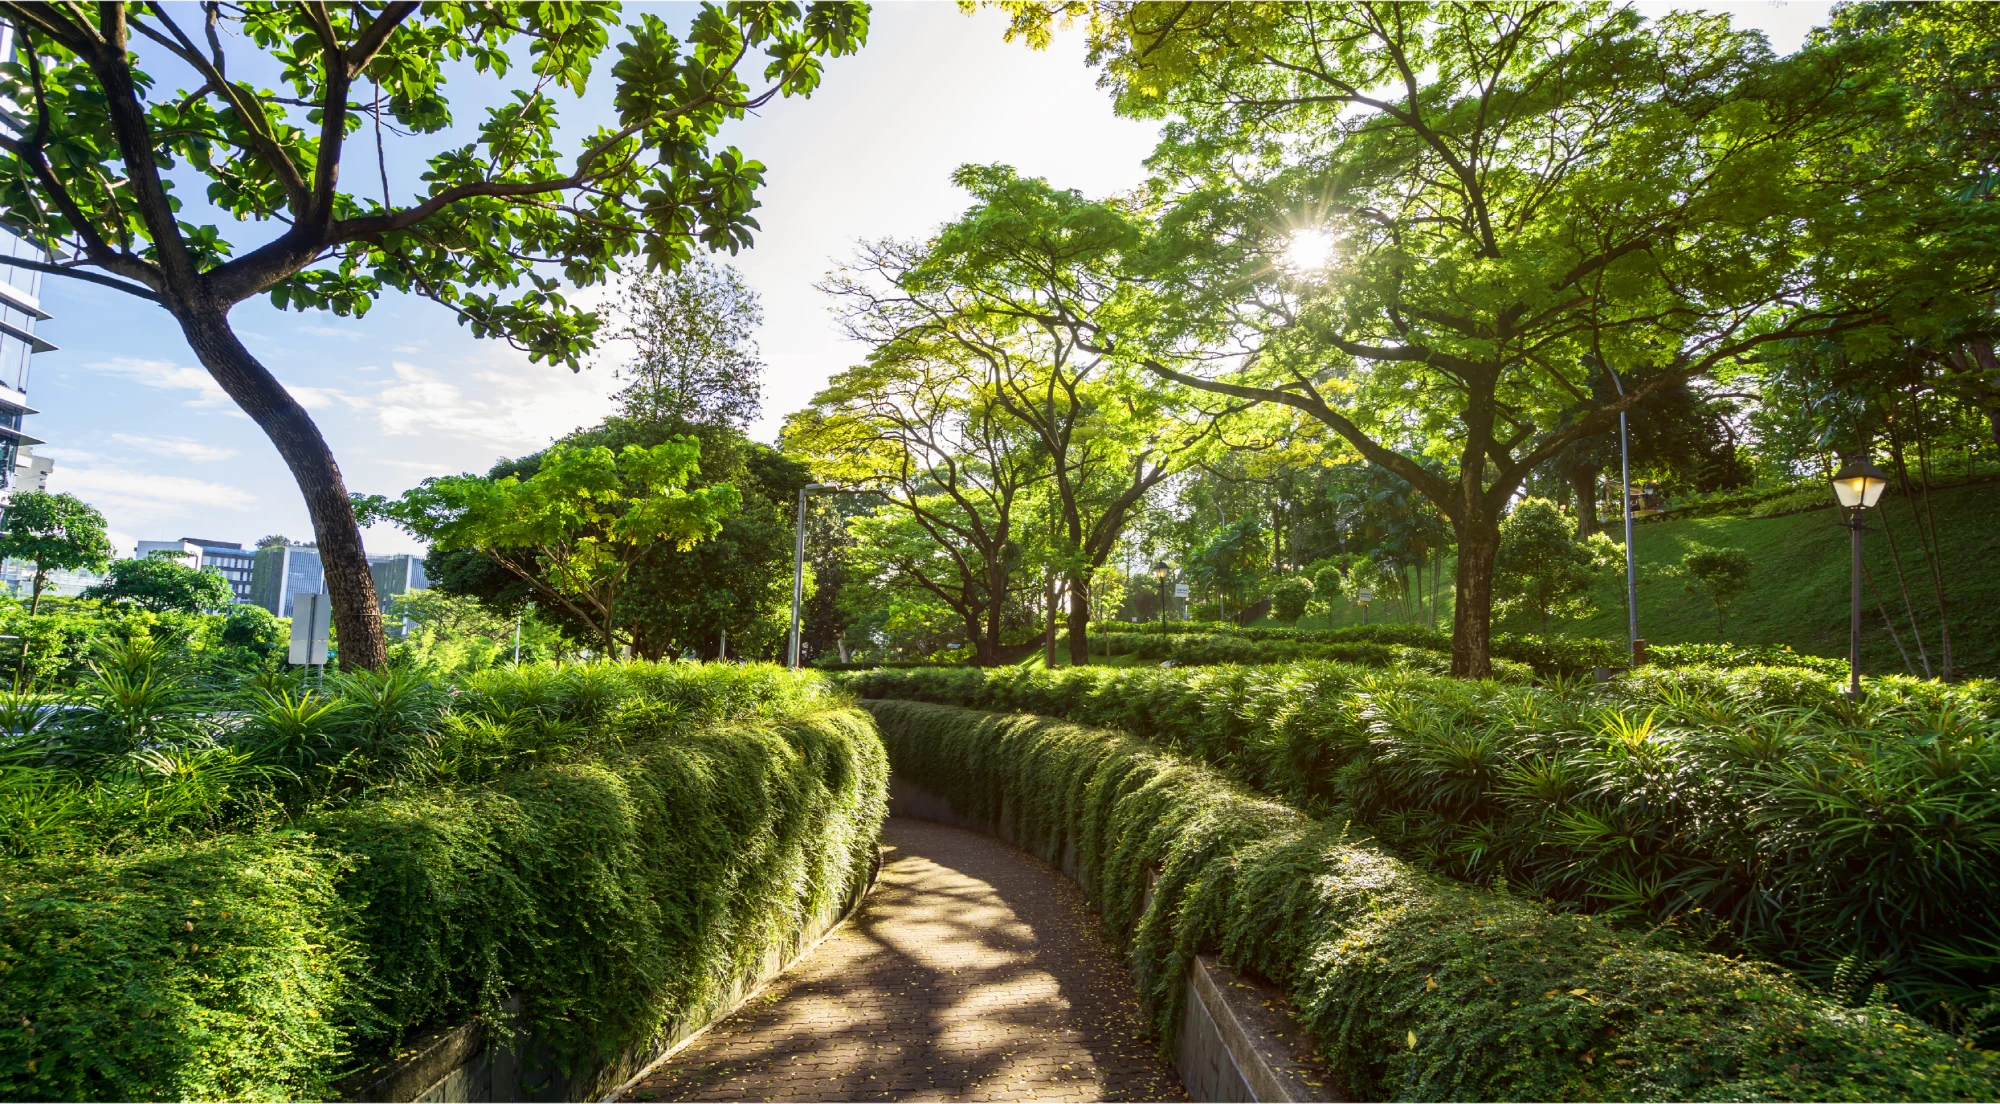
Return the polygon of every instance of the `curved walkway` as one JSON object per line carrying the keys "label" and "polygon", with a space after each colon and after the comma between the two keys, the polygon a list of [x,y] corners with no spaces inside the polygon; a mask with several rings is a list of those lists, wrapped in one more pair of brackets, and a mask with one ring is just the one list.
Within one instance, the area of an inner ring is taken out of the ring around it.
{"label": "curved walkway", "polygon": [[879,882],[857,914],[753,1001],[719,1023],[624,1095],[625,1100],[1184,1100],[1180,1082],[1141,1034],[1131,978],[1078,887],[1039,861],[991,837],[931,822],[892,818],[883,827],[884,861]]}

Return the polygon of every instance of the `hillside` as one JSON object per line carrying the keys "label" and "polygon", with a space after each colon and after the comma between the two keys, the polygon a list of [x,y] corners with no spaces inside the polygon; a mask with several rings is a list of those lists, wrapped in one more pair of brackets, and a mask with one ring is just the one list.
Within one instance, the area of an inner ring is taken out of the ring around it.
{"label": "hillside", "polygon": [[[1645,523],[1634,528],[1639,564],[1639,635],[1655,643],[1714,642],[1718,635],[1713,613],[1674,578],[1656,574],[1676,562],[1691,543],[1744,548],[1754,561],[1750,590],[1737,604],[1728,624],[1728,637],[1736,643],[1789,645],[1799,651],[1842,658],[1847,654],[1849,615],[1849,537],[1836,510],[1829,508],[1778,518],[1713,517]],[[2000,483],[1982,483],[1932,492],[1945,564],[1944,586],[1951,613],[1955,657],[1963,673],[2000,678],[2000,512]],[[1936,605],[1931,580],[1919,553],[1911,502],[1885,497],[1884,507],[1871,515],[1864,544],[1865,560],[1881,599],[1894,617],[1913,666],[1918,663],[1881,514],[1895,535],[1910,593],[1934,665],[1938,662]],[[1864,673],[1895,674],[1905,669],[1864,575]],[[1600,612],[1564,626],[1569,633],[1617,639],[1625,635],[1622,577],[1604,582],[1593,596]]]}
{"label": "hillside", "polygon": [[[1847,655],[1849,596],[1849,535],[1832,507],[1779,518],[1716,517],[1644,522],[1634,528],[1639,562],[1640,635],[1653,643],[1711,643],[1717,640],[1716,619],[1703,601],[1687,592],[1677,578],[1661,575],[1694,543],[1746,549],[1754,561],[1750,591],[1738,601],[1726,630],[1733,643],[1788,645],[1800,652],[1842,658]],[[2000,481],[1937,490],[1933,495],[1945,560],[1945,593],[1951,608],[1954,656],[1963,674],[2000,678]],[[1885,512],[1899,548],[1910,596],[1936,671],[1938,634],[1932,581],[1917,550],[1917,534],[1910,503],[1890,496],[1870,520],[1863,551],[1883,603],[1894,616],[1912,667],[1922,672],[1880,516]],[[1622,573],[1603,581],[1591,595],[1598,612],[1578,620],[1550,623],[1553,632],[1621,640],[1626,636]],[[1902,673],[1905,668],[1864,578],[1864,674]],[[1305,627],[1332,627],[1362,623],[1360,609],[1344,603],[1329,616],[1321,612],[1300,622]],[[1377,604],[1374,621],[1428,620],[1393,600]],[[1440,628],[1451,625],[1450,564],[1446,564]],[[1497,628],[1521,632],[1538,631],[1532,617],[1504,618]]]}

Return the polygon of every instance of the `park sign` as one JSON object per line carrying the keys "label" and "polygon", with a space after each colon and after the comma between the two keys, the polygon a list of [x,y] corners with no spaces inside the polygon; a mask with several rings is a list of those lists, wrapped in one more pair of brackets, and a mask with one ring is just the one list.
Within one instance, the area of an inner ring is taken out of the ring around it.
{"label": "park sign", "polygon": [[288,660],[293,665],[323,666],[327,660],[332,604],[329,594],[297,594],[294,599]]}

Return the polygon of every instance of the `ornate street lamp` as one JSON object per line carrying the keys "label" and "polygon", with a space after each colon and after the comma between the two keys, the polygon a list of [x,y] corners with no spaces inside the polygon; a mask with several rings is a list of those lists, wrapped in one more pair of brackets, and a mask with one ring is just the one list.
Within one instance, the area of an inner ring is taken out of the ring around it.
{"label": "ornate street lamp", "polygon": [[1160,615],[1163,634],[1166,630],[1168,602],[1166,584],[1172,568],[1162,559],[1155,562],[1152,568],[1152,572],[1158,581],[1160,592]]}
{"label": "ornate street lamp", "polygon": [[1861,638],[1861,595],[1863,511],[1875,507],[1887,484],[1887,477],[1864,458],[1850,461],[1831,480],[1838,504],[1848,511],[1852,550],[1850,638],[1850,700],[1860,701],[1859,665]]}

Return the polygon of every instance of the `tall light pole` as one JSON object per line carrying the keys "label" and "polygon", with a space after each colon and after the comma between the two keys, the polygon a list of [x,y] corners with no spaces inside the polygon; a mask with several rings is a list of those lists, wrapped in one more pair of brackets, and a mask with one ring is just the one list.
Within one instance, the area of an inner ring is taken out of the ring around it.
{"label": "tall light pole", "polygon": [[1875,506],[1887,484],[1886,476],[1863,457],[1847,463],[1831,480],[1838,504],[1848,511],[1852,553],[1850,628],[1850,684],[1848,693],[1851,701],[1860,701],[1859,665],[1861,641],[1861,607],[1863,558],[1862,547],[1862,512]]}
{"label": "tall light pole", "polygon": [[1168,617],[1167,580],[1171,571],[1168,564],[1164,560],[1156,561],[1152,568],[1153,573],[1158,581],[1160,593],[1160,618],[1163,634],[1166,630]]}
{"label": "tall light pole", "polygon": [[849,488],[831,484],[810,483],[801,487],[798,498],[795,538],[795,567],[788,654],[788,667],[796,670],[800,665],[801,612],[803,585],[803,567],[805,544],[804,525],[807,497],[810,492],[829,491],[856,494],[882,494],[883,492],[866,489]]}
{"label": "tall light pole", "polygon": [[[1628,648],[1631,662],[1636,665],[1638,661],[1636,609],[1636,575],[1629,470],[1629,444],[1626,411],[1620,410],[1619,417],[1621,468],[1621,490],[1627,584],[1628,614]],[[1623,398],[1622,382],[1615,370],[1607,362],[1603,366],[1613,383],[1619,397]]]}

